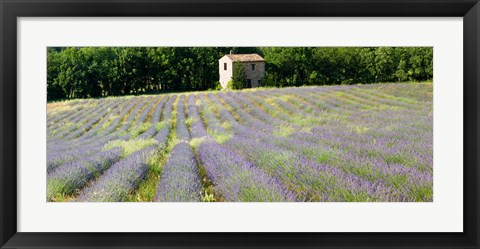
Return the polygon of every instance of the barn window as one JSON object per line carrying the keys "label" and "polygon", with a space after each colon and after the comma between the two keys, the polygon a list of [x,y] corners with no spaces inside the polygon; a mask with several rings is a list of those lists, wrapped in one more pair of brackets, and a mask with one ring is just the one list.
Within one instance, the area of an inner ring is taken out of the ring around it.
{"label": "barn window", "polygon": [[251,64],[252,70],[255,70],[255,64]]}
{"label": "barn window", "polygon": [[258,86],[261,86],[261,80],[258,80]]}
{"label": "barn window", "polygon": [[224,70],[227,70],[227,63],[224,63]]}

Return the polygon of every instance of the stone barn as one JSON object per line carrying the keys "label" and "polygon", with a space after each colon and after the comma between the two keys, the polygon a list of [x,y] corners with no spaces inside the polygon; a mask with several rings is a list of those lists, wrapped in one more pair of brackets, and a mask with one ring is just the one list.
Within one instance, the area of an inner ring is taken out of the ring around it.
{"label": "stone barn", "polygon": [[226,88],[228,82],[232,79],[233,75],[233,62],[241,62],[243,65],[246,81],[246,85],[248,88],[261,86],[262,82],[261,82],[265,75],[265,62],[264,58],[257,54],[228,54],[219,59],[219,69],[220,83],[222,88]]}

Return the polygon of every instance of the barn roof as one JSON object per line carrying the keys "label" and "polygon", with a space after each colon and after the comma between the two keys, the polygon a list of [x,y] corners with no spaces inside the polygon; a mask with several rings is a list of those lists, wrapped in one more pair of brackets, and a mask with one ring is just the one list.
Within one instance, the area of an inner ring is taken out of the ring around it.
{"label": "barn roof", "polygon": [[257,54],[227,54],[226,56],[232,60],[232,61],[251,62],[265,61],[264,58]]}

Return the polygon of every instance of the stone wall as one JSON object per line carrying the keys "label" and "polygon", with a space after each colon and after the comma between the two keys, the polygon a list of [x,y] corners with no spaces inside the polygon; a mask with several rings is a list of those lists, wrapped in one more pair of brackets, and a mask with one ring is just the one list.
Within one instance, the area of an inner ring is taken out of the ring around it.
{"label": "stone wall", "polygon": [[[219,80],[222,87],[222,88],[226,88],[228,81],[230,81],[232,77],[233,68],[233,64],[231,60],[228,57],[224,56],[219,61],[219,74],[220,78]],[[227,70],[225,70],[224,65],[225,62],[227,65]]]}
{"label": "stone wall", "polygon": [[[265,74],[265,62],[261,61],[263,62],[243,62],[245,71],[245,77],[248,81],[249,78],[251,81],[251,87],[257,87],[261,86],[261,80],[264,78]],[[255,65],[253,71],[252,69],[252,65]]]}

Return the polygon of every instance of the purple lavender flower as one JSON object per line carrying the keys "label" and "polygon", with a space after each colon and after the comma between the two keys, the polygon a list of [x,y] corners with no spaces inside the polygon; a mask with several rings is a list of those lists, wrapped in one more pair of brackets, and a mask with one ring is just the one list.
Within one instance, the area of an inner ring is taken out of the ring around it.
{"label": "purple lavender flower", "polygon": [[195,156],[189,145],[185,142],[179,142],[172,150],[168,159],[163,167],[161,176],[155,200],[165,202],[193,202],[200,201],[202,188],[200,174],[196,164]]}
{"label": "purple lavender flower", "polygon": [[[52,106],[47,115],[47,191],[50,200],[80,194],[79,201],[126,201],[144,180],[148,170],[148,155],[164,150],[170,141],[168,135],[173,134],[180,141],[169,154],[159,182],[157,197],[159,201],[201,201],[202,176],[221,201],[433,201],[433,117],[432,84],[375,84],[366,85],[306,87],[184,94],[179,95],[126,97],[71,101]],[[127,144],[154,138],[156,144],[120,160],[119,148],[109,151],[102,150],[112,140]],[[177,116],[171,116],[174,109]]]}
{"label": "purple lavender flower", "polygon": [[176,108],[177,114],[176,131],[177,139],[185,141],[189,141],[190,137],[186,123],[185,116],[185,103],[184,105],[185,99],[185,95],[180,95],[178,103],[177,101],[177,106]]}
{"label": "purple lavender flower", "polygon": [[50,200],[54,199],[57,195],[70,195],[84,187],[88,182],[104,172],[111,165],[120,159],[121,152],[121,148],[116,148],[106,151],[102,151],[90,156],[85,157],[73,162],[63,165],[47,176],[47,199]]}
{"label": "purple lavender flower", "polygon": [[147,175],[148,169],[148,159],[155,153],[157,149],[155,145],[153,145],[142,149],[121,160],[114,164],[96,181],[89,187],[83,190],[78,199],[78,201],[98,202],[115,202],[126,201],[129,194],[136,189],[142,180],[144,180]]}
{"label": "purple lavender flower", "polygon": [[279,180],[270,176],[256,167],[256,166],[241,156],[211,140],[199,143],[198,148],[198,153],[200,161],[206,171],[207,175],[215,185],[215,190],[223,197],[225,201],[240,202],[272,202],[295,201],[295,197],[293,193],[287,190]]}

